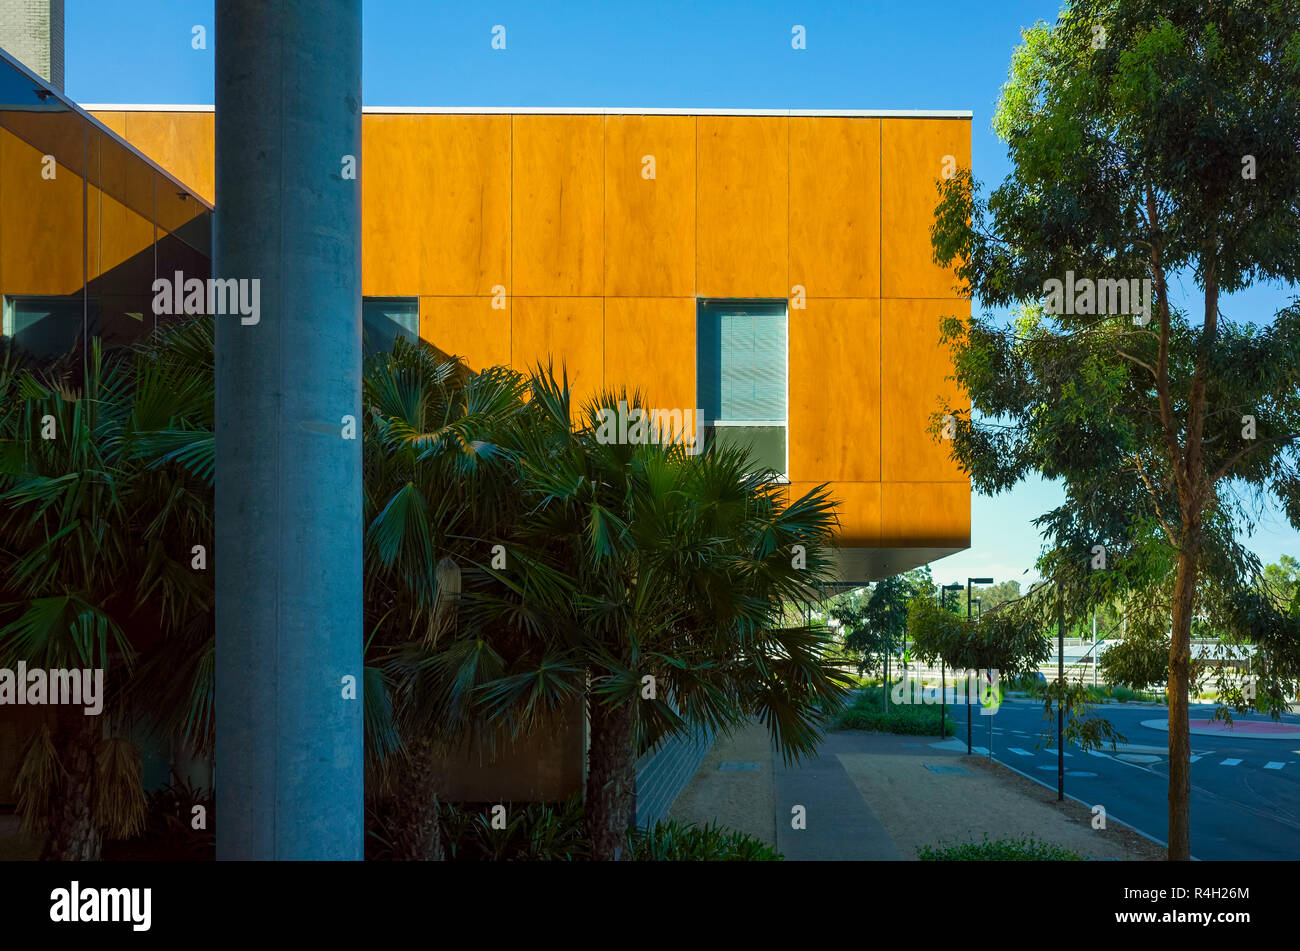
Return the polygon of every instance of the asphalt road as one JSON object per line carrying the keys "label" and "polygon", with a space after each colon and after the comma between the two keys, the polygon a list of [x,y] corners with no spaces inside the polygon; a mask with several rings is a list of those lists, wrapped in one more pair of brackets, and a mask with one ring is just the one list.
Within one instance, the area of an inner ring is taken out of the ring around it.
{"label": "asphalt road", "polygon": [[[1300,857],[1300,739],[1256,739],[1230,735],[1208,736],[1192,734],[1191,853],[1201,860],[1295,860]],[[1127,740],[1117,751],[1087,752],[1067,745],[1065,791],[1090,805],[1102,804],[1109,815],[1164,843],[1168,836],[1168,732],[1141,724],[1141,720],[1167,720],[1167,710],[1163,706],[1110,704],[1096,706],[1095,715],[1106,717]],[[979,705],[973,706],[972,734],[977,753],[986,754],[991,744],[993,758],[1055,787],[1057,779],[1057,750],[1048,744],[1043,731],[1049,730],[1054,745],[1056,715],[1044,720],[1042,703],[1007,701],[993,717],[979,715]],[[948,707],[962,744],[966,739],[966,707]],[[1192,707],[1193,724],[1213,716],[1213,704]],[[1300,717],[1288,714],[1282,721],[1300,728]],[[1233,719],[1269,721],[1267,717],[1252,715]]]}

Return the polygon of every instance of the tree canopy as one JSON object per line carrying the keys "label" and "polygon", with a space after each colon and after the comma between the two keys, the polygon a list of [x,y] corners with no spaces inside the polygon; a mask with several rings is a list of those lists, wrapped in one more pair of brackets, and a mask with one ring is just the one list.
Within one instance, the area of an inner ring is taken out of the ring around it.
{"label": "tree canopy", "polygon": [[[956,420],[953,454],[983,493],[1004,492],[1033,471],[1064,484],[1066,502],[1036,520],[1048,542],[1039,569],[1056,584],[1072,617],[1120,596],[1146,603],[1145,617],[1169,618],[1170,857],[1188,857],[1188,691],[1192,681],[1191,632],[1199,611],[1212,612],[1225,633],[1257,643],[1261,665],[1256,703],[1275,712],[1293,695],[1300,675],[1300,630],[1257,583],[1262,567],[1240,539],[1265,495],[1300,529],[1300,303],[1246,321],[1221,312],[1221,296],[1262,281],[1300,281],[1300,2],[1196,3],[1185,0],[1075,0],[1052,23],[1025,30],[993,121],[1008,149],[1013,171],[987,195],[966,170],[943,183],[933,236],[936,262],[953,267],[961,289],[987,306],[1014,307],[1014,320],[988,315],[946,321],[943,330],[972,410],[953,406],[933,419],[936,436],[946,415]],[[1187,280],[1197,296],[1181,300],[1173,290]]]}

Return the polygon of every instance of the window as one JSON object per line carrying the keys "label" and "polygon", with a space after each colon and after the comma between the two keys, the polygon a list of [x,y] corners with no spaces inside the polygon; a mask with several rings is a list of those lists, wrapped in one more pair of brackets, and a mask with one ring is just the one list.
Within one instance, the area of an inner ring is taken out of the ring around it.
{"label": "window", "polygon": [[86,301],[81,293],[65,296],[46,296],[6,295],[4,299],[2,332],[4,337],[12,338],[16,349],[38,359],[48,359],[61,356],[75,350],[80,351],[83,340],[83,324],[86,314]]}
{"label": "window", "polygon": [[419,339],[419,298],[364,298],[362,306],[363,326],[363,350],[368,355],[379,352],[391,352],[399,335],[414,343]]}
{"label": "window", "polygon": [[697,389],[706,444],[746,446],[759,467],[784,476],[787,472],[787,310],[786,301],[700,301],[697,324]]}

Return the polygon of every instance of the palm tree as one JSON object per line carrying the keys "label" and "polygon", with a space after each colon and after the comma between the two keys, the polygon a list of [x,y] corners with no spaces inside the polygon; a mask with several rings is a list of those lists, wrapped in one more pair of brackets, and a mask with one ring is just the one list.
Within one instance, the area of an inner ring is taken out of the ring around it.
{"label": "palm tree", "polygon": [[[76,386],[74,365],[68,360],[39,373],[19,367],[10,352],[0,371],[0,579],[0,663],[48,669],[103,669],[109,698],[125,696],[146,659],[175,633],[203,624],[211,610],[211,576],[192,567],[193,545],[211,546],[211,453],[211,367],[191,361],[194,350],[210,352],[210,326],[189,323],[142,347],[105,354],[94,340]],[[125,836],[141,828],[144,812],[139,750],[124,736],[134,711],[131,704],[109,699],[106,722],[76,706],[60,705],[28,744],[18,776],[19,807],[27,828],[46,832],[42,857],[48,859],[98,859],[104,835]]]}
{"label": "palm tree", "polygon": [[830,642],[821,630],[785,623],[785,605],[818,597],[836,517],[824,485],[786,503],[785,489],[741,451],[716,449],[693,457],[680,445],[605,442],[597,438],[601,409],[627,402],[632,410],[648,406],[640,394],[608,391],[586,406],[573,426],[568,382],[539,367],[531,377],[529,407],[516,449],[524,499],[514,533],[509,569],[488,572],[505,586],[504,596],[484,593],[465,609],[478,627],[526,625],[539,640],[543,664],[478,688],[492,718],[545,701],[544,690],[576,670],[585,672],[590,736],[584,820],[593,859],[618,859],[634,814],[636,753],[666,737],[704,728],[728,732],[755,715],[767,725],[787,760],[813,752],[830,713],[844,699],[847,681],[825,658]]}
{"label": "palm tree", "polygon": [[[540,368],[528,377],[500,367],[476,375],[431,347],[398,341],[393,352],[368,360],[365,373],[366,613],[365,723],[371,806],[384,817],[397,858],[439,858],[435,759],[460,744],[542,734],[585,696],[591,724],[586,825],[595,858],[617,858],[633,813],[636,751],[701,726],[726,731],[755,714],[769,726],[787,758],[810,752],[845,682],[824,659],[825,635],[784,621],[784,605],[816,596],[835,516],[823,486],[789,503],[783,489],[736,451],[690,457],[680,447],[605,445],[594,436],[594,403],[574,426],[567,379]],[[54,370],[42,376],[0,365],[0,570],[0,662],[21,659],[36,667],[110,667],[115,730],[139,719],[201,753],[212,746],[212,591],[210,574],[193,563],[194,546],[212,547],[212,333],[210,320],[170,328],[140,348],[104,356],[95,344],[77,390]],[[102,740],[98,720],[60,710],[57,723],[30,743],[20,778],[25,818],[48,827],[46,857],[95,858],[103,834],[123,835],[138,827],[143,806],[138,751],[121,739]],[[52,416],[58,438],[39,438]]]}
{"label": "palm tree", "polygon": [[439,758],[475,740],[491,743],[530,732],[560,715],[566,698],[577,693],[577,671],[570,672],[569,682],[521,717],[490,720],[483,710],[481,688],[546,666],[533,630],[500,623],[483,628],[461,610],[463,602],[496,583],[479,565],[491,566],[494,546],[503,551],[522,503],[517,467],[519,433],[525,429],[527,381],[511,369],[493,368],[474,374],[428,345],[411,345],[399,339],[392,353],[377,354],[366,362],[363,389],[365,420],[367,699],[376,698],[376,715],[367,719],[371,801],[395,859],[440,859],[435,765]]}

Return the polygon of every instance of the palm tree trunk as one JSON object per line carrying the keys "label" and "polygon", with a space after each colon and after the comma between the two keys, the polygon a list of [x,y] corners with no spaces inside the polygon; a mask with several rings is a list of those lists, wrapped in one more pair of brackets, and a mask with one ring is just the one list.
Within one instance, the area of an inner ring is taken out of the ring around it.
{"label": "palm tree trunk", "polygon": [[94,789],[95,750],[101,737],[102,730],[99,717],[85,715],[80,706],[57,706],[53,742],[62,767],[50,796],[47,836],[41,854],[42,861],[98,861],[101,857],[102,839],[93,819],[92,808]]}
{"label": "palm tree trunk", "polygon": [[589,694],[590,743],[584,814],[584,825],[593,861],[613,861],[622,858],[628,830],[634,819],[635,787],[636,778],[632,704],[628,703],[610,705],[601,703],[594,694]]}
{"label": "palm tree trunk", "polygon": [[442,843],[437,801],[437,785],[434,750],[431,742],[423,738],[409,742],[407,754],[396,764],[389,807],[394,832],[393,857],[394,861],[443,861],[445,857]]}

